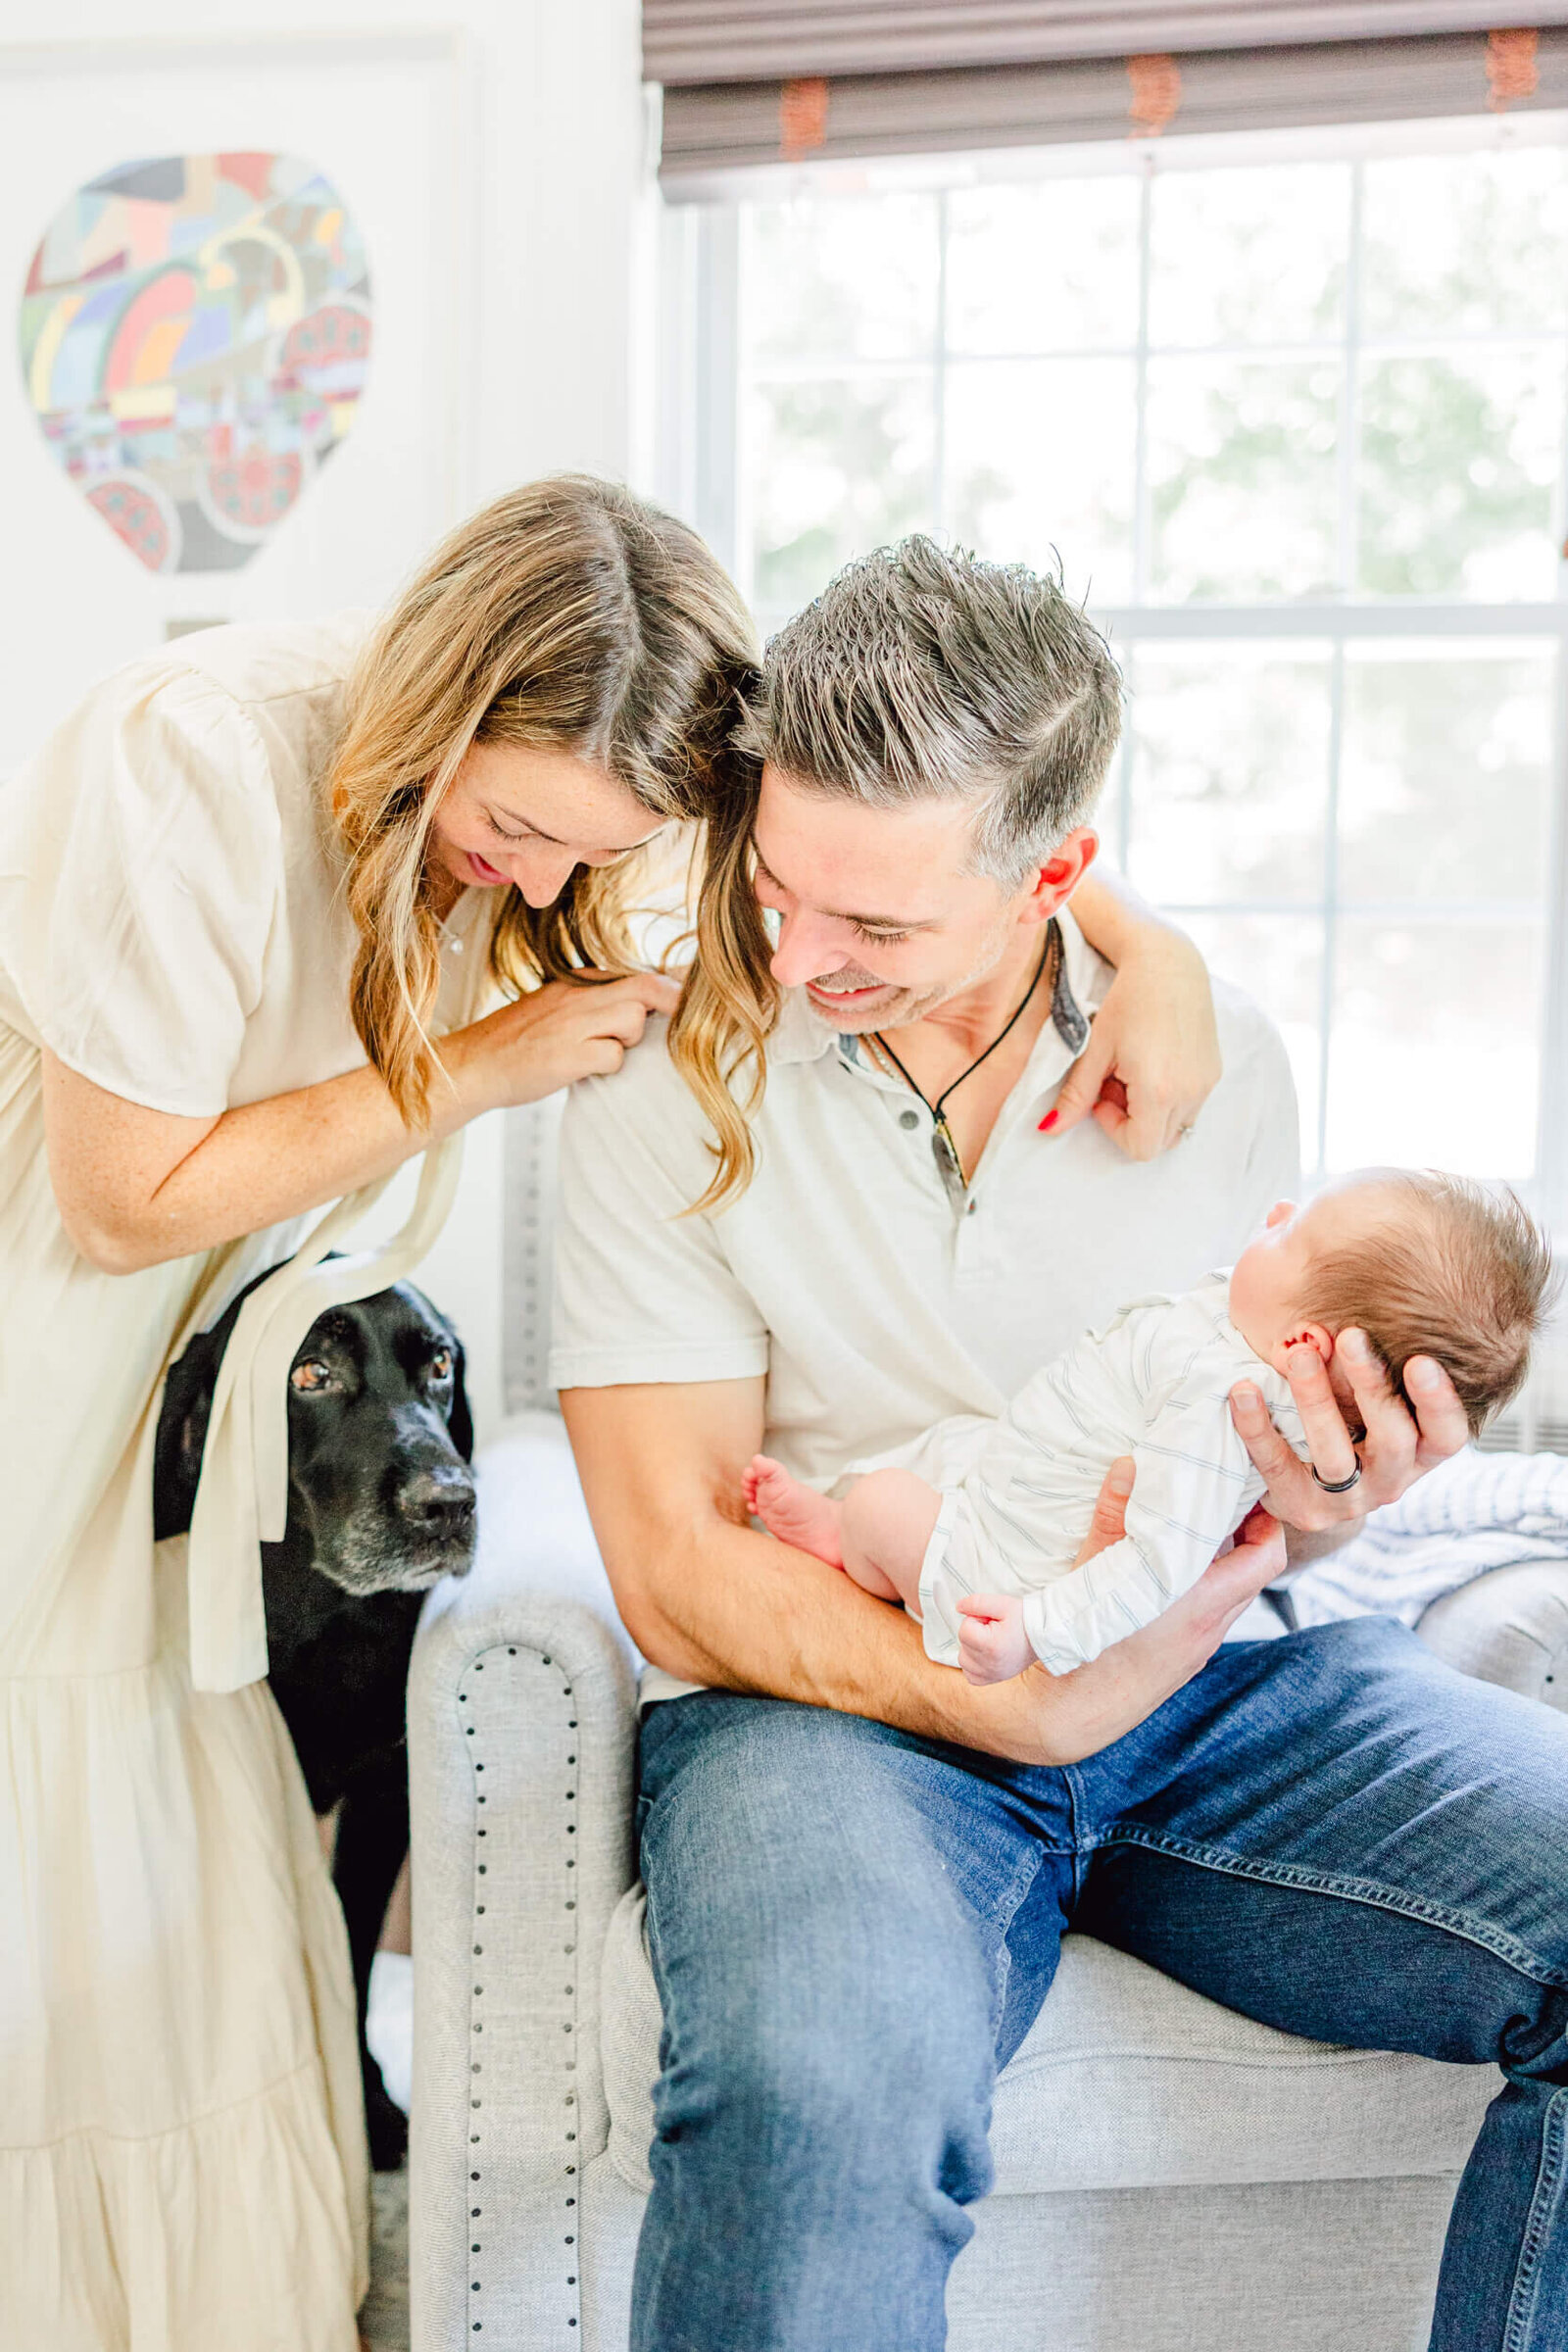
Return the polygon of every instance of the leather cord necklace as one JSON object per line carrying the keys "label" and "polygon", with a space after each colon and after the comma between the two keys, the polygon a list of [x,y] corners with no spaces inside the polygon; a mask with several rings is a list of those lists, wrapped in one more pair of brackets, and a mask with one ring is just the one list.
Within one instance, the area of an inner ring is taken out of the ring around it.
{"label": "leather cord necklace", "polygon": [[918,1085],[881,1032],[871,1032],[872,1041],[931,1114],[933,1120],[932,1149],[937,1167],[950,1196],[960,1199],[967,1189],[967,1179],[945,1109],[953,1094],[1000,1048],[1018,1022],[1033,998],[1059,946],[1059,929],[1054,917],[1049,924],[1045,946],[1027,991],[1003,1028],[993,1040],[932,1102]]}

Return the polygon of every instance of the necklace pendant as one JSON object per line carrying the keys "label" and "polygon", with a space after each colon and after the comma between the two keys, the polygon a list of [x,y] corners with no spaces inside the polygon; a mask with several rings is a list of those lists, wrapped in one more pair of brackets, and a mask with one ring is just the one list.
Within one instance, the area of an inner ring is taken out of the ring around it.
{"label": "necklace pendant", "polygon": [[956,1145],[945,1115],[939,1112],[934,1119],[932,1140],[933,1155],[945,1187],[955,1201],[962,1200],[967,1191],[967,1183]]}

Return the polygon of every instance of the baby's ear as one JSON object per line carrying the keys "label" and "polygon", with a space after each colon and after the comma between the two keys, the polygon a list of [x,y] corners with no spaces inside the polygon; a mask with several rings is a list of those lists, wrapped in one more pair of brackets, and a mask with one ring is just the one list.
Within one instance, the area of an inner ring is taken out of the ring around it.
{"label": "baby's ear", "polygon": [[1303,1322],[1290,1328],[1276,1349],[1274,1359],[1277,1370],[1288,1374],[1293,1353],[1298,1348],[1303,1347],[1311,1348],[1327,1366],[1333,1362],[1335,1338],[1323,1325]]}

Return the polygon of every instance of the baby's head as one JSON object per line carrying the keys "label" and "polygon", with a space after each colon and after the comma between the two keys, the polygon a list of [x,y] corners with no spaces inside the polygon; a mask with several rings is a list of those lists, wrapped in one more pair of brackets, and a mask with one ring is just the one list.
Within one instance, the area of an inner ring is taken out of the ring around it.
{"label": "baby's head", "polygon": [[1414,1356],[1432,1357],[1448,1373],[1474,1434],[1515,1395],[1527,1374],[1531,1342],[1553,1305],[1557,1286],[1546,1242],[1514,1196],[1437,1172],[1376,1169],[1339,1179],[1303,1207],[1281,1201],[1270,1214],[1266,1231],[1242,1253],[1231,1277],[1231,1318],[1254,1352],[1283,1373],[1290,1348],[1305,1343],[1331,1362],[1335,1339],[1348,1327],[1362,1331],[1402,1396],[1404,1366]]}

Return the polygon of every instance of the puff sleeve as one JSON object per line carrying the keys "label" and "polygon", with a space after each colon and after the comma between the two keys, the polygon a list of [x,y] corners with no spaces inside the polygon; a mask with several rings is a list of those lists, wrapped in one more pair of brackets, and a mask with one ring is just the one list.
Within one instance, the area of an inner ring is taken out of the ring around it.
{"label": "puff sleeve", "polygon": [[283,851],[277,803],[265,749],[243,709],[210,678],[166,657],[124,669],[96,689],[28,765],[0,790],[0,1014],[73,1069],[111,1093],[153,1109],[184,1116],[215,1116],[225,1110],[249,1017],[260,1001],[268,944],[283,882]]}

